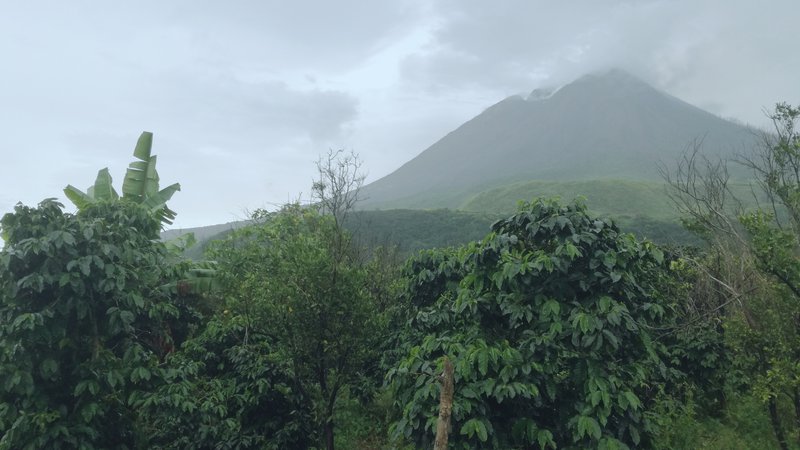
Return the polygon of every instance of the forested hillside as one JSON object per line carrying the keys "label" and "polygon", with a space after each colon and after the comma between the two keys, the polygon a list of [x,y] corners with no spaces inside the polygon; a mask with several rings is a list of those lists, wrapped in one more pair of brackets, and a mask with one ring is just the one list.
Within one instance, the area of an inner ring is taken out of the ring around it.
{"label": "forested hillside", "polygon": [[[480,239],[489,231],[492,223],[513,213],[517,202],[512,206],[498,201],[494,212],[467,211],[443,209],[425,210],[404,209],[384,210],[355,210],[344,226],[358,242],[370,248],[379,247],[394,247],[400,256],[407,257],[419,250],[435,248],[456,246]],[[661,244],[692,245],[700,244],[700,240],[680,224],[674,211],[672,216],[663,217],[667,212],[661,211],[650,215],[652,205],[644,204],[641,209],[636,208],[643,203],[634,201],[619,204],[626,213],[610,213],[601,205],[598,209],[604,213],[594,212],[599,216],[613,218],[623,231],[630,232],[640,238],[646,238]],[[180,231],[195,234],[197,243],[186,248],[184,257],[202,261],[205,250],[216,241],[225,239],[237,229],[245,226],[246,222],[235,222],[228,224],[190,229]],[[181,235],[176,231],[162,233],[162,239],[170,240]],[[665,202],[665,198],[657,197],[656,209]],[[521,194],[519,199],[536,197]],[[584,197],[578,195],[564,199]]]}
{"label": "forested hillside", "polygon": [[[381,247],[394,247],[402,256],[408,256],[419,250],[432,248],[456,246],[483,237],[491,225],[500,215],[441,209],[437,210],[401,210],[380,211],[354,211],[343,225],[360,244],[370,248]],[[213,242],[225,239],[245,223],[233,223],[214,227],[203,227],[185,232],[200,232],[197,244],[187,248],[184,254],[189,259],[201,260],[205,251]],[[162,233],[162,239],[169,239],[170,234]],[[223,230],[214,234],[219,229]]]}

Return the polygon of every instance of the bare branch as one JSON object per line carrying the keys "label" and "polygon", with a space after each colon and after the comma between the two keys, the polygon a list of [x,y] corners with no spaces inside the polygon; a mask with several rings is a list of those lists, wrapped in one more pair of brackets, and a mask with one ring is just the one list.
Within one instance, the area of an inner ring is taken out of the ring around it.
{"label": "bare branch", "polygon": [[732,192],[729,185],[730,178],[727,167],[727,160],[721,159],[710,160],[700,153],[704,140],[695,140],[689,144],[677,163],[677,167],[673,170],[661,164],[658,170],[668,186],[667,194],[681,215],[689,219],[689,227],[707,239],[720,234],[742,241],[742,230],[736,216],[743,211],[741,203]]}
{"label": "bare branch", "polygon": [[356,204],[360,199],[360,192],[367,175],[361,172],[362,162],[357,154],[352,151],[348,153],[341,150],[329,150],[327,155],[320,157],[316,164],[319,172],[319,179],[314,181],[312,187],[312,199],[323,214],[332,214],[337,226],[341,227],[349,212],[353,210]]}

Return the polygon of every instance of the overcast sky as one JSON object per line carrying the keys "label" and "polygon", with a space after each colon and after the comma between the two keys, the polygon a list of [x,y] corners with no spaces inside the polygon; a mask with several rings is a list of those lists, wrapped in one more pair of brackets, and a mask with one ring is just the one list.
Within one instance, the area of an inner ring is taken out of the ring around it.
{"label": "overcast sky", "polygon": [[314,161],[330,148],[353,150],[362,157],[371,181],[390,173],[456,127],[506,96],[565,83],[586,73],[615,67],[625,69],[664,91],[721,116],[766,127],[762,110],[782,101],[800,104],[800,54],[796,37],[800,8],[799,1],[482,1],[254,0],[250,1],[140,0],[135,2],[0,0],[0,150],[4,169],[0,178],[0,213],[9,212],[18,201],[32,205],[47,197],[61,197],[63,186],[89,187],[99,169],[109,167],[118,190],[140,131],[152,131],[163,186],[180,181],[182,189],[169,205],[178,212],[177,227],[191,227],[242,219],[248,211],[306,197],[315,174]]}

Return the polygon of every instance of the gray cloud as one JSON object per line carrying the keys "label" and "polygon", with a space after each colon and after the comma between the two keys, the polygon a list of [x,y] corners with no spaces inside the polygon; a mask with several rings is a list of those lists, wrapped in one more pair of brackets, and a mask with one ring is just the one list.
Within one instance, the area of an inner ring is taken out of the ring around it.
{"label": "gray cloud", "polygon": [[120,181],[139,131],[153,130],[162,180],[182,183],[183,191],[174,198],[179,225],[189,226],[240,218],[245,210],[291,200],[311,185],[316,157],[330,148],[350,148],[362,154],[372,179],[385,175],[459,125],[505,96],[568,81],[590,71],[618,67],[631,71],[672,94],[724,116],[763,124],[761,109],[781,100],[799,102],[800,55],[792,39],[800,6],[795,0],[778,0],[761,4],[739,0],[551,1],[407,0],[393,2],[244,0],[223,3],[206,0],[118,2],[35,0],[0,3],[0,151],[7,171],[0,182],[0,212],[8,211],[17,200],[33,204],[46,197],[59,196],[67,183],[84,187],[91,183],[98,169],[107,166]]}
{"label": "gray cloud", "polygon": [[365,2],[352,0],[332,2],[302,0],[290,2],[279,1],[222,3],[211,1],[200,2],[186,1],[172,12],[177,23],[193,30],[203,30],[195,33],[203,47],[216,50],[215,58],[259,60],[263,65],[278,61],[283,65],[318,70],[346,70],[406,31],[418,17],[420,11],[413,2]]}
{"label": "gray cloud", "polygon": [[[31,205],[46,197],[61,196],[61,190],[68,182],[84,188],[92,182],[97,170],[108,165],[119,184],[140,130],[156,132],[155,148],[165,182],[181,181],[185,190],[175,197],[175,208],[181,212],[180,220],[201,221],[211,205],[232,204],[234,212],[272,197],[274,201],[285,201],[287,192],[305,188],[311,177],[306,173],[301,184],[292,178],[300,164],[311,168],[318,153],[334,142],[341,142],[349,124],[358,116],[358,99],[350,93],[309,85],[292,87],[280,70],[293,68],[289,61],[258,50],[271,47],[271,40],[259,33],[257,13],[236,34],[232,31],[245,12],[245,8],[201,11],[193,4],[114,5],[103,11],[102,6],[77,3],[50,2],[45,9],[31,2],[0,12],[0,52],[9,63],[0,74],[1,149],[7,166],[15,168],[5,175],[1,210],[8,211],[18,200]],[[352,32],[363,43],[355,53],[368,52],[375,43],[374,33],[389,33],[382,28]],[[336,38],[318,38],[329,46],[328,56],[338,61],[336,54],[349,55],[347,46],[336,51]],[[306,48],[304,69],[321,70]],[[28,183],[33,176],[40,182]]]}
{"label": "gray cloud", "polygon": [[[789,0],[764,4],[742,1],[669,1],[533,2],[518,0],[498,4],[476,1],[437,3],[442,18],[427,51],[408,57],[403,64],[403,76],[409,83],[429,89],[433,93],[443,90],[484,89],[506,94],[526,91],[541,85],[565,83],[585,73],[616,67],[628,70],[664,89],[723,115],[737,116],[746,120],[760,121],[762,108],[782,98],[794,101],[800,93],[789,81],[800,68],[800,56],[793,41],[787,37],[800,10],[800,4]],[[725,97],[724,104],[714,100]]]}

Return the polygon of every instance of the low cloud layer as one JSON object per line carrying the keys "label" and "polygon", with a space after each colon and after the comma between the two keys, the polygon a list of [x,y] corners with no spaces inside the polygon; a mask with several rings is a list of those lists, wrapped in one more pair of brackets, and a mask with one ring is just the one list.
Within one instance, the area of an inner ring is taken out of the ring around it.
{"label": "low cloud layer", "polygon": [[107,166],[120,178],[140,130],[155,131],[155,148],[164,182],[180,181],[185,189],[174,198],[180,227],[241,219],[245,210],[293,200],[311,185],[316,157],[331,147],[359,151],[373,179],[388,173],[463,122],[509,94],[526,93],[537,87],[560,85],[586,73],[616,67],[630,71],[663,90],[717,114],[760,125],[766,124],[762,111],[778,101],[800,102],[800,89],[796,82],[800,61],[792,36],[800,4],[791,0],[777,0],[763,5],[744,1],[592,1],[558,2],[512,0],[500,3],[448,0],[433,3],[414,0],[396,2],[248,1],[226,3],[199,1],[117,3],[37,1],[0,4],[0,51],[5,61],[0,77],[0,145],[7,170],[0,184],[0,211],[7,212],[17,200],[32,204],[46,197],[59,197],[65,184],[89,185],[98,169]]}
{"label": "low cloud layer", "polygon": [[440,90],[483,89],[505,93],[526,92],[539,85],[560,85],[589,72],[618,68],[627,70],[662,88],[721,114],[737,117],[743,120],[761,121],[761,108],[787,97],[797,97],[800,93],[790,82],[800,68],[800,59],[790,36],[800,5],[791,1],[779,1],[762,4],[744,1],[631,1],[535,2],[520,0],[504,2],[500,5],[474,0],[465,1],[437,2],[440,20],[427,49],[404,60],[402,70],[409,83],[435,92]]}

